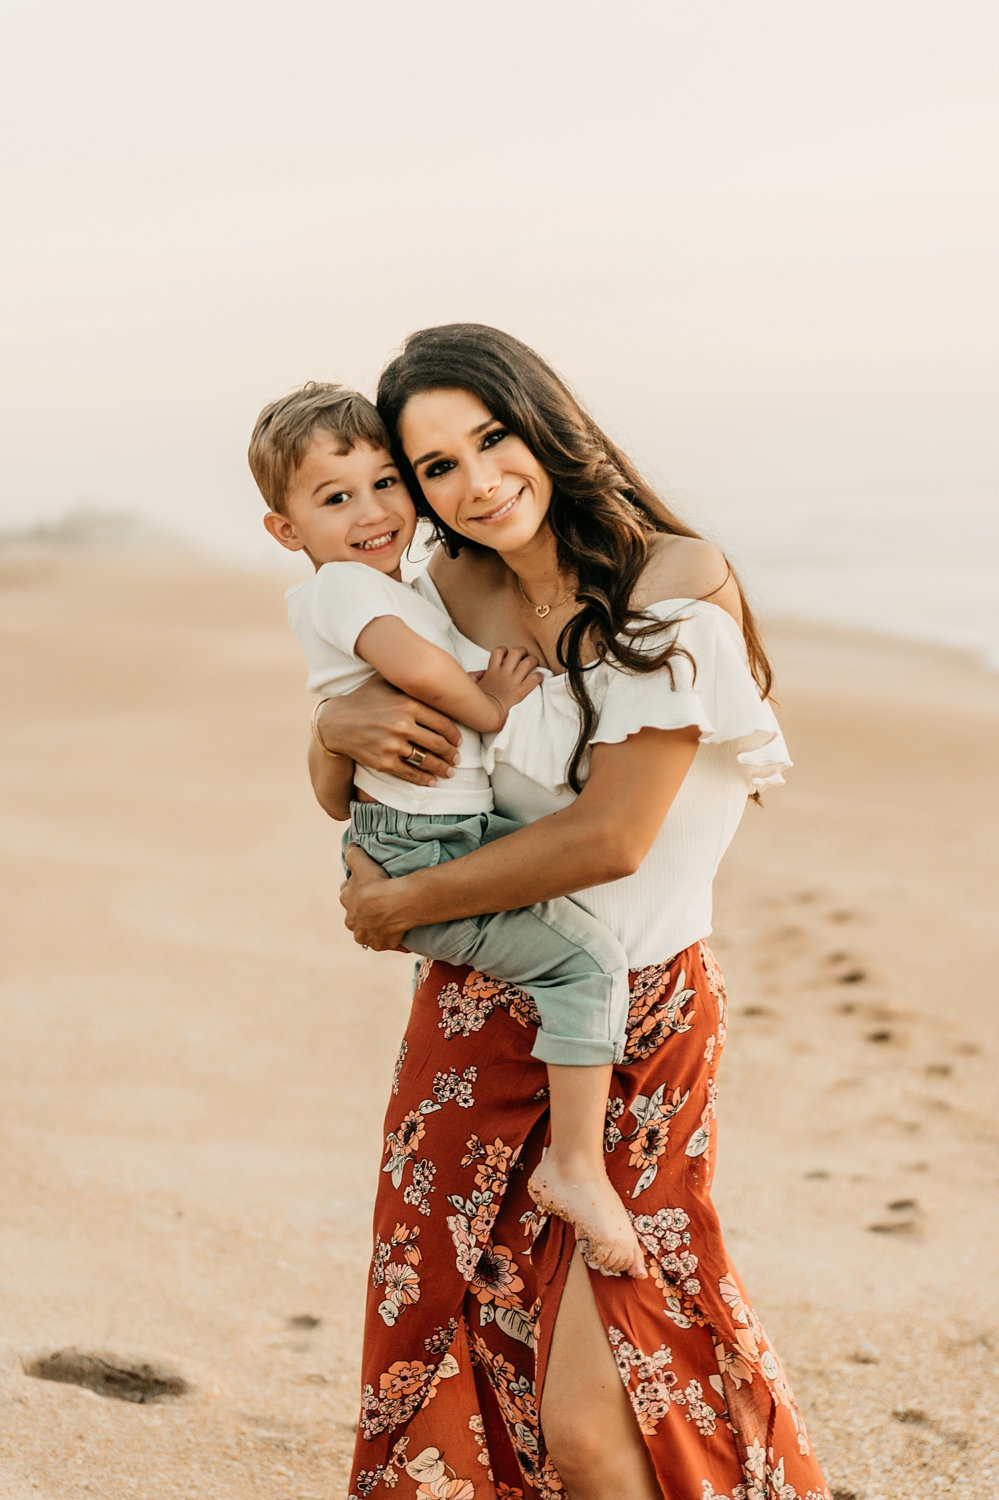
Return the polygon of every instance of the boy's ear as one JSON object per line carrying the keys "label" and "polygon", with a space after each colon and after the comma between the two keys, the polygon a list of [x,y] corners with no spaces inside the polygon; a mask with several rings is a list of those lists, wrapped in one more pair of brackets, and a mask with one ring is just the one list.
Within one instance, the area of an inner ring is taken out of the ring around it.
{"label": "boy's ear", "polygon": [[293,523],[289,518],[277,512],[268,510],[263,517],[263,524],[270,535],[288,550],[297,551],[304,549],[305,544],[299,536]]}

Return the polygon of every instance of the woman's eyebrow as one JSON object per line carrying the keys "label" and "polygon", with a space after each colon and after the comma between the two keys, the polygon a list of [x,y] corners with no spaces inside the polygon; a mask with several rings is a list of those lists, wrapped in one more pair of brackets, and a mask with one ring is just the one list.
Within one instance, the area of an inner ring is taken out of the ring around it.
{"label": "woman's eyebrow", "polygon": [[[491,416],[468,432],[468,437],[476,437],[482,433],[497,420]],[[423,464],[441,456],[441,450],[434,450],[412,461],[412,465],[414,469]]]}

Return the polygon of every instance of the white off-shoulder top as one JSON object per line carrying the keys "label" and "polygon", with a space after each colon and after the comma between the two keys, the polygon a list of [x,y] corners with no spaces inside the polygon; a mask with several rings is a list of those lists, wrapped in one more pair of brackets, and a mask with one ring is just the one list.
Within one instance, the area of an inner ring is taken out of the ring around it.
{"label": "white off-shoulder top", "polygon": [[[672,656],[673,682],[666,669],[639,676],[604,662],[591,670],[588,685],[598,718],[589,743],[617,743],[646,727],[667,729],[697,726],[701,737],[694,760],[642,866],[634,875],[574,893],[573,899],[605,924],[621,940],[633,967],[662,962],[712,932],[712,879],[755,790],[780,784],[791,762],[772,708],[763,701],[749,669],[743,635],[733,618],[717,605],[693,599],[668,599],[648,607],[663,623],[663,632],[652,637],[646,649],[655,650],[672,638],[689,654]],[[575,796],[564,779],[579,730],[579,713],[565,676],[545,672],[543,683],[511,711],[504,729],[485,740],[486,768],[491,774],[496,811],[525,824],[571,804]],[[485,667],[489,652],[455,631],[456,646],[463,665],[470,671]],[[429,574],[423,572],[413,586],[436,604],[444,604]]]}

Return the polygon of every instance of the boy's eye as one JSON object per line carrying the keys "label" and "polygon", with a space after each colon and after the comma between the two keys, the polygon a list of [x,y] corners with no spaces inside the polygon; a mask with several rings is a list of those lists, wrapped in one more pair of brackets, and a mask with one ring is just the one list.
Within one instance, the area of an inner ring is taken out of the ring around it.
{"label": "boy's eye", "polygon": [[333,493],[324,498],[323,505],[339,505],[347,501],[350,497],[348,492],[341,491]]}
{"label": "boy's eye", "polygon": [[424,479],[433,479],[442,475],[454,467],[453,461],[444,459],[440,459],[428,464],[425,468],[423,474]]}
{"label": "boy's eye", "polygon": [[508,430],[501,427],[497,427],[486,432],[483,437],[481,445],[483,449],[493,446],[499,441],[509,435]]}
{"label": "boy's eye", "polygon": [[374,487],[377,490],[386,489],[397,484],[399,480],[397,475],[389,475],[381,478],[376,481]]}

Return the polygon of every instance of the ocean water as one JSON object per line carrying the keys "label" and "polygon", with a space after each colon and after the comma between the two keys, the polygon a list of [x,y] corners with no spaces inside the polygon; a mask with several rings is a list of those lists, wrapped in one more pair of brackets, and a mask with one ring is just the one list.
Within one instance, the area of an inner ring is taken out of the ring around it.
{"label": "ocean water", "polygon": [[689,524],[711,536],[734,563],[754,608],[764,617],[798,619],[925,641],[971,653],[989,670],[999,672],[999,496],[978,490],[950,495],[945,503],[934,494],[920,498],[872,496],[865,500],[802,503],[794,497],[760,506],[703,507],[711,513],[688,516]]}
{"label": "ocean water", "polygon": [[875,631],[944,645],[974,653],[990,671],[999,671],[999,496],[980,494],[952,496],[949,501],[878,502],[808,511],[776,507],[747,524],[744,514],[714,517],[713,533],[739,568],[754,604],[763,615],[787,617]]}
{"label": "ocean water", "polygon": [[[768,501],[765,506],[700,506],[690,522],[714,538],[738,568],[753,604],[763,616],[790,618],[870,630],[973,652],[990,671],[999,671],[999,494],[966,491],[941,499],[936,494],[921,498],[872,496],[864,502]],[[75,547],[147,546],[157,548],[195,547],[231,564],[287,571],[297,565],[255,526],[234,532],[230,525],[203,527],[191,535],[165,530],[138,513],[120,514],[86,506],[73,508],[56,522],[0,533],[0,540],[25,540]],[[414,546],[414,564],[422,553]]]}

